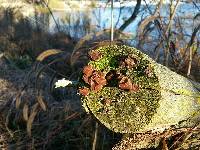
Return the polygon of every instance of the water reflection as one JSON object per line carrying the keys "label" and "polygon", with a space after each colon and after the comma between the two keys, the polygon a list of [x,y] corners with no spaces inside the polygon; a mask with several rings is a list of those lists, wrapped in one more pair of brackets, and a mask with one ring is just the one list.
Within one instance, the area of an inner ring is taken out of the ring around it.
{"label": "water reflection", "polygon": [[[70,11],[66,10],[67,11],[53,11],[53,14],[56,20],[59,24],[61,29],[65,31],[70,33],[71,36],[75,37],[80,38],[89,33],[94,32],[105,29],[110,28],[111,10],[112,9],[109,6],[105,7],[93,7],[77,10],[79,9],[70,9]],[[181,3],[178,7],[176,12],[175,17],[179,17],[182,19],[184,26],[185,31],[188,35],[192,33],[191,22],[192,21],[194,16],[199,12],[192,3]],[[135,21],[124,30],[125,32],[129,32],[132,34],[132,38],[135,38],[137,30],[138,25],[140,22],[142,20],[148,16],[152,14],[149,14],[154,11],[156,5],[149,5],[147,9],[146,5],[142,5],[141,9],[140,7],[140,12],[137,17]],[[126,20],[132,15],[134,9],[131,7],[127,7],[123,6],[125,7],[118,7],[114,8],[114,20],[115,28],[119,28],[124,22]],[[166,24],[168,20],[170,12],[169,11],[169,4],[166,4],[161,7],[160,13],[161,17]],[[47,14],[49,18],[49,25],[48,27],[51,32],[55,32],[55,23],[51,16]],[[200,4],[196,4],[199,5],[200,8]],[[151,11],[148,10],[150,9]]]}

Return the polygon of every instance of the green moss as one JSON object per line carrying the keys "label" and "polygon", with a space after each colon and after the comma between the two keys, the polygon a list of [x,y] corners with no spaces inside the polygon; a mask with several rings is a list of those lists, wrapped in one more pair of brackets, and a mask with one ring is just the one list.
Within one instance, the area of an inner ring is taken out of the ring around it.
{"label": "green moss", "polygon": [[[119,72],[130,79],[131,79],[132,83],[139,86],[139,90],[132,92],[120,89],[117,84],[108,84],[99,91],[97,92],[91,91],[87,96],[83,97],[84,108],[85,107],[90,110],[99,121],[107,127],[116,132],[127,133],[138,131],[151,122],[151,118],[156,112],[156,110],[159,106],[159,101],[161,96],[160,92],[160,88],[158,80],[150,63],[142,53],[135,49],[127,46],[119,46],[113,45],[100,48],[96,50],[101,53],[102,57],[98,60],[94,61],[90,61],[89,64],[93,66],[96,70],[100,70],[104,72],[115,71]],[[137,62],[136,66],[130,68],[120,67],[118,59],[129,56],[136,58]],[[148,67],[151,68],[151,76],[145,73],[145,71]]]}

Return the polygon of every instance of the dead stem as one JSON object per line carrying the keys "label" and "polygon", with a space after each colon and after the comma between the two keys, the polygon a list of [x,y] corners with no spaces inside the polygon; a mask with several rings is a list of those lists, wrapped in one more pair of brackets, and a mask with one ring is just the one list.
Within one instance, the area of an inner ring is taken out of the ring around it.
{"label": "dead stem", "polygon": [[[164,34],[165,34],[165,37],[167,35],[168,31],[171,32],[170,30],[171,30],[172,21],[173,21],[177,7],[180,1],[181,0],[177,0],[176,4],[175,5],[174,10],[173,7],[173,1],[171,1],[170,10],[170,15],[168,24]],[[168,37],[167,40],[168,45],[167,43],[167,48],[165,48],[165,54],[164,63],[167,67],[168,66],[169,58],[169,44],[170,40],[169,42],[170,38],[170,32],[168,36],[166,37]]]}
{"label": "dead stem", "polygon": [[[193,132],[191,132],[197,129],[198,129],[200,124],[198,124],[192,128],[189,129],[181,136],[170,146],[169,150],[173,148],[177,143],[178,145],[178,146],[177,150],[181,149],[181,145],[188,139],[192,136]],[[183,138],[183,140],[179,145],[178,143],[181,138]]]}
{"label": "dead stem", "polygon": [[92,150],[95,150],[96,148],[97,139],[98,131],[98,123],[96,121],[95,129],[95,133],[93,143]]}
{"label": "dead stem", "polygon": [[177,7],[180,1],[181,0],[177,0],[176,4],[175,5],[174,9],[172,9],[173,5],[171,1],[170,11],[170,15],[169,22],[166,29],[165,34],[166,35],[169,30],[170,30],[173,19],[174,18]]}
{"label": "dead stem", "polygon": [[192,47],[190,47],[189,63],[188,66],[187,76],[190,76],[192,63]]}
{"label": "dead stem", "polygon": [[153,14],[152,13],[149,7],[148,6],[146,1],[144,1],[151,15],[147,17],[147,18],[142,21],[141,22],[138,28],[138,32],[139,38],[140,39],[138,45],[138,47],[142,47],[140,46],[143,45],[145,41],[145,32],[144,32],[146,28],[147,28],[149,23],[151,22],[155,22],[155,19],[157,19],[159,15],[160,9],[162,6],[163,0],[159,0],[161,1],[158,3],[156,8]]}

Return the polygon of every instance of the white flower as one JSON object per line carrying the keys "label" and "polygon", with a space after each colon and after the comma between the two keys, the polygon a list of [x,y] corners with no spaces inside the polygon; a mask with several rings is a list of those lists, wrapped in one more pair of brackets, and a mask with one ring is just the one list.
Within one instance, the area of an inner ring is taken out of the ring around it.
{"label": "white flower", "polygon": [[73,84],[72,81],[68,80],[67,81],[64,77],[63,79],[59,80],[55,83],[55,88],[61,87],[65,87],[69,85],[69,84]]}

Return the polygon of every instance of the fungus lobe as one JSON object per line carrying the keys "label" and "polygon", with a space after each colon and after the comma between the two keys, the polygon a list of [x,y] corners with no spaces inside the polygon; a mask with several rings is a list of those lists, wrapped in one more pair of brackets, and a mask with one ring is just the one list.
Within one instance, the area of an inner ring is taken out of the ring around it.
{"label": "fungus lobe", "polygon": [[97,51],[93,50],[89,52],[89,55],[90,59],[94,61],[100,59],[101,57],[101,53]]}
{"label": "fungus lobe", "polygon": [[87,96],[88,95],[90,90],[88,89],[90,88],[84,87],[79,89],[79,93],[85,96]]}

